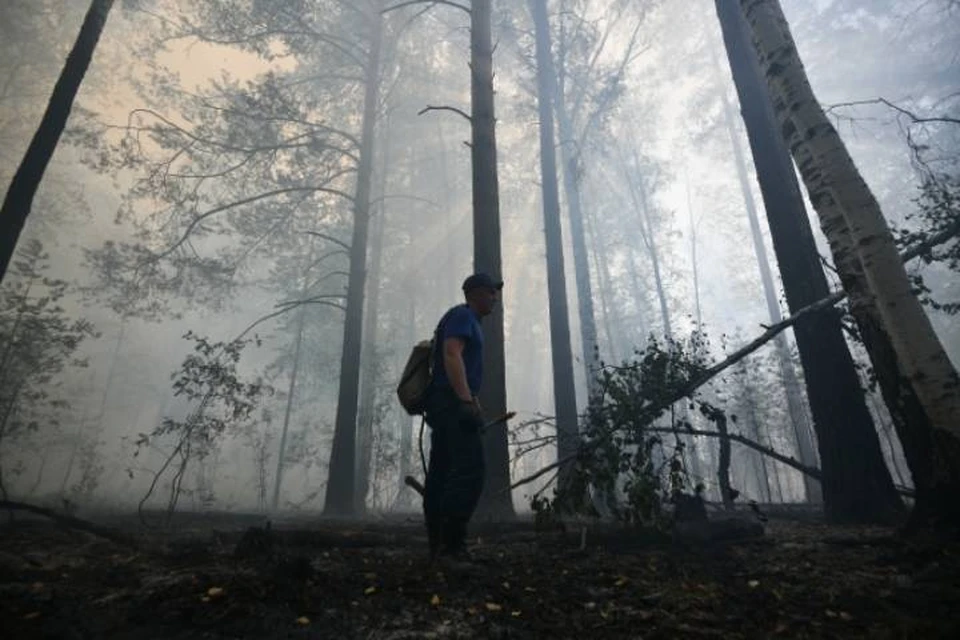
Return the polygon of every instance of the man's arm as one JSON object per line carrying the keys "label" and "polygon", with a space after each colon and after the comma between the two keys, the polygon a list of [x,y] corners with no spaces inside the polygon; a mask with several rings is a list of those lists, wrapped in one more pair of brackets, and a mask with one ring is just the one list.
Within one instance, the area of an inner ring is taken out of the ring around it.
{"label": "man's arm", "polygon": [[472,394],[468,385],[463,355],[465,340],[459,337],[447,337],[443,343],[443,354],[444,370],[454,392],[463,402],[473,402]]}

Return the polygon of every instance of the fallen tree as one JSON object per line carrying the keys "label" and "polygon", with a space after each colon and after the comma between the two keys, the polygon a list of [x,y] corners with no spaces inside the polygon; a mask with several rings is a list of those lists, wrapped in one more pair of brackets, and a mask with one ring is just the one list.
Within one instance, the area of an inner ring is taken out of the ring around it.
{"label": "fallen tree", "polygon": [[[665,409],[688,396],[722,372],[746,357],[806,316],[834,306],[847,297],[846,291],[837,291],[829,296],[807,306],[780,322],[767,326],[762,334],[723,360],[706,369],[702,374],[693,379],[670,397],[656,406],[644,408],[654,412]],[[901,253],[902,260],[906,262],[919,256],[930,249],[953,239],[960,235],[960,220],[925,241],[915,244]],[[534,473],[511,484],[510,491],[535,481],[550,472],[572,461],[599,443],[600,439],[581,445],[577,452],[562,457]],[[774,458],[805,473],[814,469],[803,466],[791,458],[782,459],[775,457],[783,454],[775,454]],[[719,432],[704,432],[698,435],[720,436]],[[755,449],[761,445],[750,441]],[[811,476],[819,479],[819,470],[815,470],[817,475]],[[734,434],[731,439],[743,438]],[[899,488],[901,493],[910,490]],[[736,441],[746,444],[742,439]]]}

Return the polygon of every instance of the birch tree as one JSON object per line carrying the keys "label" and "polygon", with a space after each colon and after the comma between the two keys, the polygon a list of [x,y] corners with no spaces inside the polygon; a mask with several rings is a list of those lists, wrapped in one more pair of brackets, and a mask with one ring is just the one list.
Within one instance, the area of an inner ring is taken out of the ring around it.
{"label": "birch tree", "polygon": [[[942,518],[953,523],[960,521],[960,507],[955,497],[960,485],[960,382],[923,309],[913,291],[891,233],[877,201],[857,169],[838,134],[821,107],[809,83],[780,4],[775,0],[740,0],[744,15],[751,27],[760,63],[765,73],[780,124],[831,247],[837,268],[847,283],[862,281],[862,290],[849,290],[852,308],[861,305],[872,310],[879,320],[879,329],[890,341],[899,369],[915,393],[929,421],[929,429],[917,424],[903,424],[900,435],[917,489],[917,505],[914,516],[921,521]],[[872,360],[881,354],[871,353]]]}

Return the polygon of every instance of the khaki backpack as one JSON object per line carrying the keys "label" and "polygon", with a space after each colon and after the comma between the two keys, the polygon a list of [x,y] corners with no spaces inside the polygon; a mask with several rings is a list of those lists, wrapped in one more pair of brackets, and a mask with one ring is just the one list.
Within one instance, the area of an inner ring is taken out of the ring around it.
{"label": "khaki backpack", "polygon": [[432,379],[432,356],[434,349],[434,340],[426,340],[418,343],[413,347],[402,374],[401,379],[397,387],[397,396],[404,409],[411,415],[421,415],[424,411],[424,403],[429,386]]}
{"label": "khaki backpack", "polygon": [[433,359],[441,327],[446,319],[448,312],[437,325],[432,339],[419,342],[414,346],[407,361],[397,388],[397,396],[404,409],[411,415],[422,415],[425,409],[424,405],[433,375]]}

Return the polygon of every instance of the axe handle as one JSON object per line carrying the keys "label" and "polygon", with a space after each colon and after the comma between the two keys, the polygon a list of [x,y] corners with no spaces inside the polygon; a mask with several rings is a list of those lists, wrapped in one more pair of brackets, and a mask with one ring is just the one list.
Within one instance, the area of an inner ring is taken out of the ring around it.
{"label": "axe handle", "polygon": [[482,426],[481,431],[482,432],[499,424],[504,423],[508,421],[514,417],[516,414],[516,412],[507,412],[494,419],[487,422]]}
{"label": "axe handle", "polygon": [[419,495],[423,496],[425,491],[424,487],[417,479],[410,475],[406,475],[404,479],[404,483],[408,486],[415,490]]}

